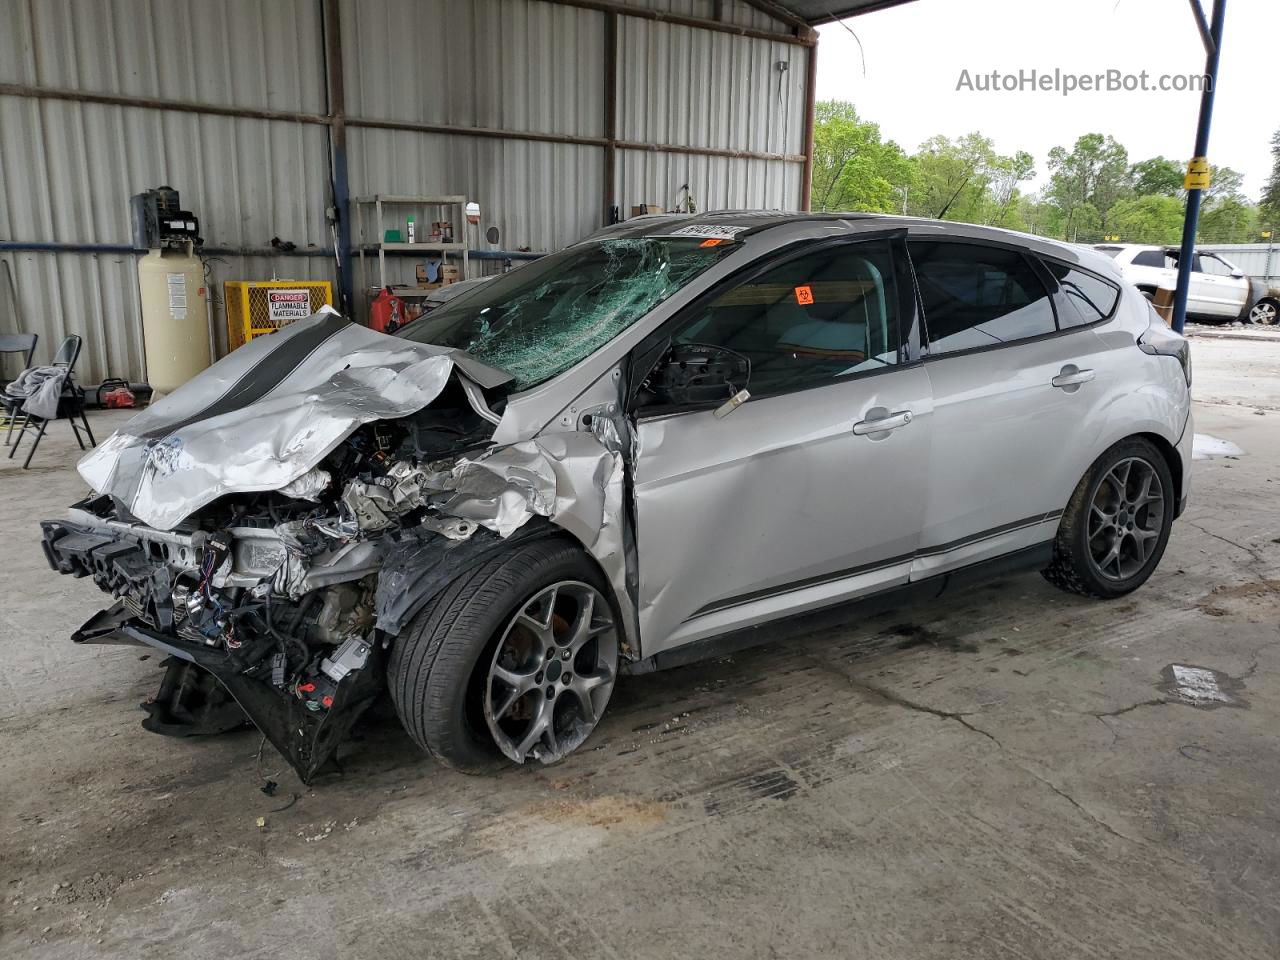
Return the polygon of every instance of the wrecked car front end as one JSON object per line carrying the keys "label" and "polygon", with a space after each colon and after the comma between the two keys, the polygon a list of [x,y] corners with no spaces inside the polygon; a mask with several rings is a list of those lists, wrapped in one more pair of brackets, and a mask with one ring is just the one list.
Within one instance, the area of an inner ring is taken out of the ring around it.
{"label": "wrecked car front end", "polygon": [[79,470],[99,493],[76,504],[63,519],[42,521],[45,556],[57,571],[91,579],[117,602],[91,619],[73,637],[78,642],[139,642],[171,656],[160,694],[147,706],[149,730],[176,735],[222,732],[251,719],[308,781],[383,687],[381,660],[392,637],[448,580],[512,539],[568,530],[615,565],[622,553],[603,528],[620,523],[620,458],[611,433],[612,451],[592,431],[498,446],[490,442],[498,417],[489,406],[511,377],[459,353],[374,333],[334,315],[318,315],[274,337],[255,342],[141,414],[84,459]]}

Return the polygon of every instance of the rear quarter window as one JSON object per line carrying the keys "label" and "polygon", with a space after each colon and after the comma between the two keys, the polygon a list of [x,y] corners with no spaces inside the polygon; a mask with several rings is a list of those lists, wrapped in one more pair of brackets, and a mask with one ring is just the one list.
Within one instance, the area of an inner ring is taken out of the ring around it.
{"label": "rear quarter window", "polygon": [[1116,306],[1120,293],[1117,285],[1100,277],[1055,261],[1043,261],[1058,282],[1062,300],[1066,302],[1066,308],[1059,313],[1059,324],[1062,329],[1091,324],[1110,316]]}

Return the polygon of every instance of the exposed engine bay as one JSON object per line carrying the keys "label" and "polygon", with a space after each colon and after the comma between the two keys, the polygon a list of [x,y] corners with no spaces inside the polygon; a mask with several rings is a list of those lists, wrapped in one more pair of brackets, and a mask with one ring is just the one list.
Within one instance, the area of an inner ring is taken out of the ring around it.
{"label": "exposed engine bay", "polygon": [[[144,643],[170,655],[160,693],[146,705],[148,730],[178,736],[224,732],[252,720],[309,783],[385,685],[382,661],[394,637],[445,583],[513,539],[571,533],[598,559],[607,576],[625,591],[625,553],[621,529],[622,443],[615,421],[602,417],[581,431],[497,447],[491,440],[503,402],[503,376],[436,349],[398,340],[319,314],[266,344],[251,343],[148,410],[86,457],[79,469],[98,492],[73,506],[65,519],[42,521],[45,554],[56,571],[91,579],[117,602],[88,621],[72,638],[79,643]],[[262,371],[291,349],[308,351],[264,390]],[[251,474],[234,461],[238,449],[268,466]]]}

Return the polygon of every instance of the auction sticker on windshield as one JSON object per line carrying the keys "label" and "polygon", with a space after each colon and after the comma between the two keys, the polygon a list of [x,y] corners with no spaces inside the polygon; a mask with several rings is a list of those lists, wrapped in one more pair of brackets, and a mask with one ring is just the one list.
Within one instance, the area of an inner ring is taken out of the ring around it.
{"label": "auction sticker on windshield", "polygon": [[742,226],[730,226],[706,224],[702,225],[689,225],[672,231],[671,236],[683,236],[730,240],[734,239],[740,233],[744,232],[747,228]]}

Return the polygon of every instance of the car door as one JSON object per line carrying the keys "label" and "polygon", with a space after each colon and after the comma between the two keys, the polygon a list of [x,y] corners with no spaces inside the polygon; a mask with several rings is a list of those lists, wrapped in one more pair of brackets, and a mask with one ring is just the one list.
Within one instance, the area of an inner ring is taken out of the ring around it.
{"label": "car door", "polygon": [[934,399],[929,488],[925,504],[920,551],[912,570],[915,579],[1028,548],[1052,538],[1068,498],[1094,456],[1090,440],[1104,417],[1106,402],[1121,382],[1118,354],[1088,325],[1114,310],[1119,290],[1113,283],[1075,270],[1076,287],[1087,286],[1091,308],[1070,305],[1040,261],[1009,245],[933,240],[909,243],[921,299],[927,338],[925,365]]}
{"label": "car door", "polygon": [[1172,289],[1176,281],[1176,261],[1161,249],[1142,249],[1133,253],[1129,262],[1123,269],[1125,279],[1137,286],[1158,288],[1164,286]]}
{"label": "car door", "polygon": [[[634,469],[641,638],[646,655],[779,616],[824,606],[906,581],[920,532],[920,501],[924,494],[931,406],[927,376],[911,354],[915,308],[902,240],[883,238],[810,245],[759,266],[700,299],[658,334],[672,344],[633,404],[639,447]],[[686,398],[655,385],[691,351],[732,351],[752,367],[745,387],[751,398],[739,406]]]}
{"label": "car door", "polygon": [[1203,292],[1205,313],[1224,318],[1234,318],[1242,313],[1249,298],[1249,281],[1238,268],[1214,254],[1199,254],[1197,258],[1197,273],[1193,274],[1193,286],[1198,282]]}

